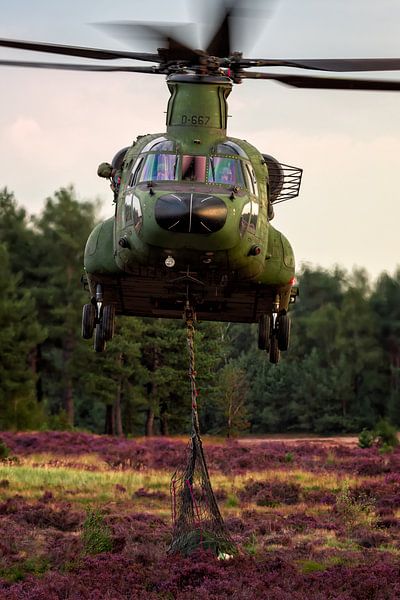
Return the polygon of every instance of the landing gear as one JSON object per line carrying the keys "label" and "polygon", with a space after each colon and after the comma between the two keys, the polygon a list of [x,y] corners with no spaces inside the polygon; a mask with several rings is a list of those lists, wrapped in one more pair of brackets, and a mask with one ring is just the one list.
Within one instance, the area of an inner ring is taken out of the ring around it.
{"label": "landing gear", "polygon": [[103,307],[101,322],[104,334],[104,338],[106,341],[110,341],[114,335],[115,323],[115,305],[107,305]]}
{"label": "landing gear", "polygon": [[270,332],[270,316],[264,313],[260,317],[258,327],[258,348],[262,350],[267,350],[269,346]]}
{"label": "landing gear", "polygon": [[280,353],[287,350],[289,346],[290,332],[290,316],[284,311],[280,311],[280,296],[277,294],[272,306],[272,316],[262,314],[259,321],[258,332],[258,347],[268,352],[270,362],[274,364],[278,363],[280,359]]}
{"label": "landing gear", "polygon": [[85,339],[91,339],[93,335],[94,330],[96,321],[96,307],[92,304],[84,304],[82,312],[82,337]]}
{"label": "landing gear", "polygon": [[94,350],[99,353],[104,351],[106,346],[106,342],[104,334],[104,330],[101,322],[99,323],[98,323],[95,330],[94,343]]}
{"label": "landing gear", "polygon": [[280,358],[280,351],[278,345],[278,341],[276,335],[274,334],[271,338],[270,342],[269,353],[269,359],[272,364],[276,364],[279,362]]}
{"label": "landing gear", "polygon": [[277,320],[277,337],[279,350],[283,351],[287,350],[289,346],[290,334],[290,328],[291,324],[289,314],[280,314]]}
{"label": "landing gear", "polygon": [[93,298],[92,303],[84,305],[82,315],[82,337],[85,339],[91,339],[94,331],[94,350],[97,352],[103,352],[106,346],[106,342],[111,340],[114,334],[115,324],[115,305],[103,305],[103,292],[101,284],[97,284],[95,298]]}

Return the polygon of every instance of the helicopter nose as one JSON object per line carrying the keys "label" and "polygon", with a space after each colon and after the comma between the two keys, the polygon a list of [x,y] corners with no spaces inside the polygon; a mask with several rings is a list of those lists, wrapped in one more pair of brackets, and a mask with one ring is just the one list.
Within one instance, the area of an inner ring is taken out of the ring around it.
{"label": "helicopter nose", "polygon": [[224,226],[227,216],[227,208],[224,202],[220,199],[214,196],[200,193],[172,193],[161,196],[157,199],[155,207],[155,217],[156,221],[160,227],[171,232],[204,234],[213,233],[219,230]]}

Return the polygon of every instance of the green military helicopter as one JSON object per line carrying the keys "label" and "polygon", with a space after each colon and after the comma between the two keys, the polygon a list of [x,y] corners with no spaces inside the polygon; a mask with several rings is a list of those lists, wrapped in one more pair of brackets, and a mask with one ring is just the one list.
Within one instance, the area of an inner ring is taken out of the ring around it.
{"label": "green military helicopter", "polygon": [[[286,237],[271,225],[275,205],[298,195],[303,170],[282,163],[243,140],[227,136],[227,100],[233,85],[247,79],[268,79],[294,87],[320,89],[400,90],[400,81],[372,80],[310,76],[252,71],[254,67],[286,67],[322,71],[382,71],[400,69],[400,59],[248,59],[230,47],[230,23],[241,5],[236,2],[225,10],[221,21],[205,50],[196,50],[177,40],[173,32],[167,35],[157,53],[139,53],[0,39],[0,46],[101,60],[103,64],[91,65],[0,60],[0,65],[87,71],[122,71],[166,75],[170,96],[167,109],[166,132],[137,137],[133,144],[118,152],[112,162],[101,164],[97,174],[110,179],[115,201],[115,215],[98,225],[89,236],[85,251],[85,278],[90,294],[90,302],[83,307],[82,334],[85,339],[94,338],[94,349],[100,353],[113,335],[115,315],[179,318],[189,306],[201,320],[258,323],[258,347],[268,352],[270,361],[276,363],[289,344],[290,329],[289,306],[296,298],[294,253]],[[153,63],[149,66],[112,65],[109,61],[122,58]],[[149,34],[162,34],[158,27],[143,26]],[[113,28],[121,27],[133,31],[133,24],[114,24]]]}

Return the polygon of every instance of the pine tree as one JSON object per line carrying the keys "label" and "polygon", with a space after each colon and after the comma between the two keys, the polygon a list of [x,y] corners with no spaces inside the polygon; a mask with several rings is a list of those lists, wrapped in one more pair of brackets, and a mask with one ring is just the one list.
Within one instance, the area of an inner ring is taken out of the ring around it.
{"label": "pine tree", "polygon": [[20,429],[38,426],[43,414],[42,408],[37,404],[35,396],[35,376],[29,365],[31,353],[37,344],[44,339],[46,333],[37,322],[37,317],[34,301],[30,294],[19,287],[21,279],[19,275],[15,275],[11,270],[9,256],[5,245],[1,243],[0,248],[0,428],[15,428]]}

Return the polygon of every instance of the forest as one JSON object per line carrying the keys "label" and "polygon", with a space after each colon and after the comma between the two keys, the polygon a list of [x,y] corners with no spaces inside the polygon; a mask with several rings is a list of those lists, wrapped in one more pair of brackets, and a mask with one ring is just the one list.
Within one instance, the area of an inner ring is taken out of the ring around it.
{"label": "forest", "polygon": [[[0,189],[0,430],[53,430],[71,429],[122,436],[186,434],[190,428],[190,393],[184,321],[118,317],[117,333],[104,354],[95,354],[91,342],[81,339],[81,310],[88,297],[81,283],[85,241],[98,219],[99,205],[94,201],[79,201],[75,190],[71,187],[60,189],[47,199],[40,215],[30,216],[7,188]],[[339,266],[329,269],[302,265],[298,273],[299,297],[291,313],[292,329],[291,346],[278,365],[269,364],[265,353],[257,349],[255,325],[201,322],[196,325],[196,358],[201,426],[203,433],[233,437],[238,434],[298,433],[334,434],[372,428],[381,417],[400,427],[400,267],[393,275],[383,272],[373,283],[364,268],[349,272]]]}

